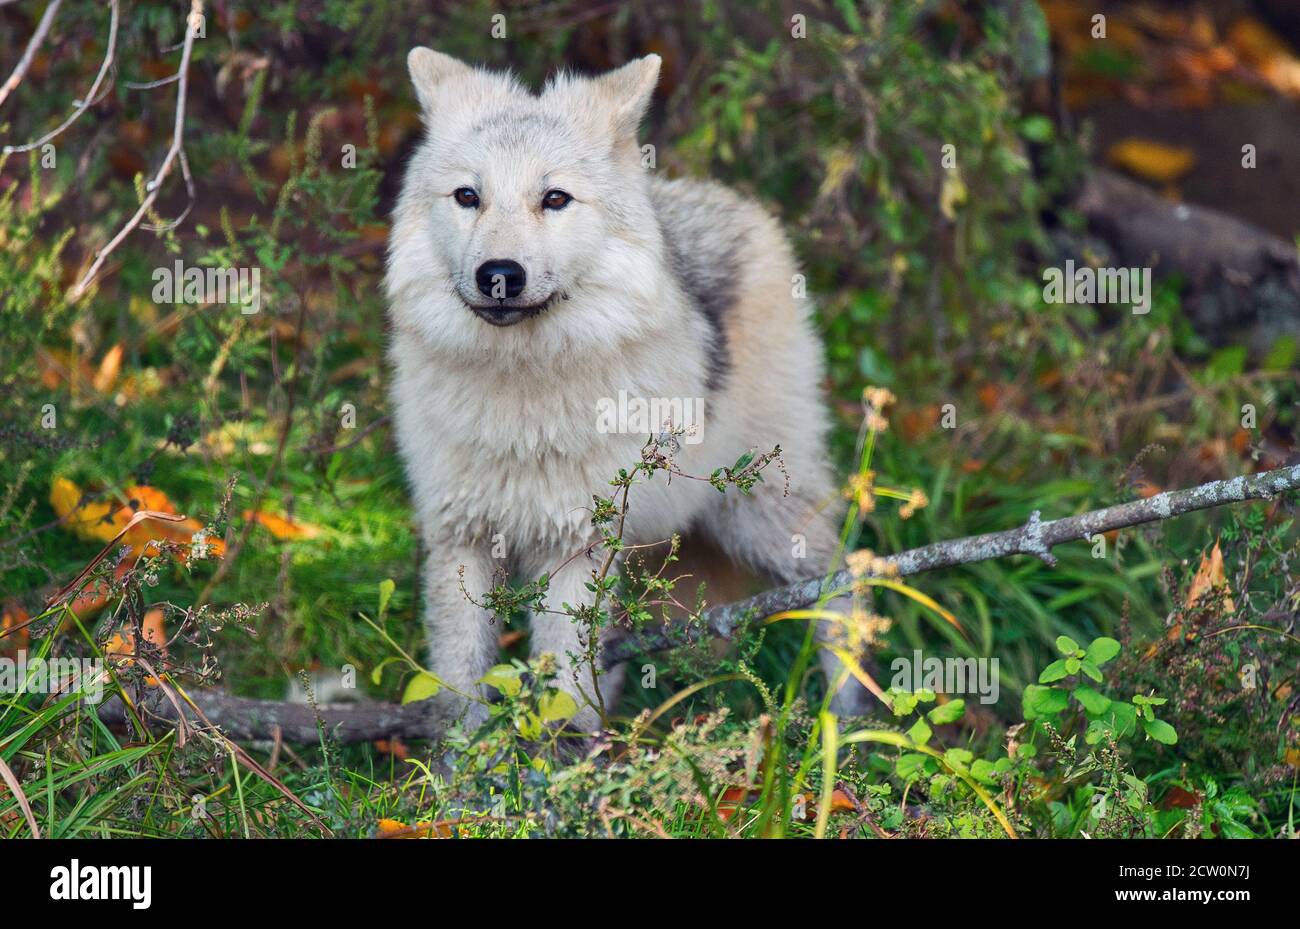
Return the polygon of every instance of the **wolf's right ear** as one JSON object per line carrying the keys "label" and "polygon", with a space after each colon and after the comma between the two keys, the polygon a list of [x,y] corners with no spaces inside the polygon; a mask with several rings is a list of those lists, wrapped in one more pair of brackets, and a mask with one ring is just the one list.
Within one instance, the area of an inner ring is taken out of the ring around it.
{"label": "wolf's right ear", "polygon": [[421,107],[427,111],[431,110],[438,86],[449,80],[470,75],[473,70],[470,66],[452,57],[425,47],[417,46],[409,52],[407,61],[409,73]]}
{"label": "wolf's right ear", "polygon": [[658,54],[650,54],[592,79],[592,83],[605,97],[608,102],[612,124],[617,135],[635,141],[639,125],[649,106],[658,80],[662,60]]}

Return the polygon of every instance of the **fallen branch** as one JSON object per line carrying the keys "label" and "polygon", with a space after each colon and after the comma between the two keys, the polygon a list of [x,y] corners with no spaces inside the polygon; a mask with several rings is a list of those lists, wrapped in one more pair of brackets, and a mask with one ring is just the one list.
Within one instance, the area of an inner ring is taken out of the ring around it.
{"label": "fallen branch", "polygon": [[1264,356],[1283,335],[1295,336],[1300,312],[1300,253],[1293,244],[1226,213],[1192,204],[1172,203],[1141,184],[1107,170],[1091,169],[1073,204],[1091,228],[1115,253],[1102,261],[1129,267],[1150,267],[1158,278],[1181,278],[1182,310],[1196,330],[1214,345],[1246,343],[1254,356]]}
{"label": "fallen branch", "polygon": [[[1032,555],[1049,564],[1056,563],[1050,549],[1069,541],[1090,541],[1099,534],[1245,500],[1268,499],[1300,488],[1300,464],[1170,492],[1073,516],[1043,522],[1036,510],[1025,525],[1005,531],[946,541],[899,553],[886,559],[901,576],[1015,555]],[[270,739],[278,735],[287,741],[314,742],[319,738],[318,724],[338,742],[366,741],[388,737],[420,738],[433,735],[428,715],[420,702],[401,706],[376,702],[312,706],[237,697],[215,691],[201,691],[190,695],[205,716],[235,739]],[[825,579],[815,579],[772,589],[754,597],[708,609],[702,615],[707,633],[729,639],[743,621],[813,604],[825,594],[849,589],[855,578],[846,570]],[[607,645],[601,657],[606,666],[681,643],[682,637],[666,630],[641,633]],[[176,720],[175,707],[159,692],[142,702],[150,717],[164,722]],[[114,698],[99,708],[99,717],[107,722],[123,722],[123,705]]]}

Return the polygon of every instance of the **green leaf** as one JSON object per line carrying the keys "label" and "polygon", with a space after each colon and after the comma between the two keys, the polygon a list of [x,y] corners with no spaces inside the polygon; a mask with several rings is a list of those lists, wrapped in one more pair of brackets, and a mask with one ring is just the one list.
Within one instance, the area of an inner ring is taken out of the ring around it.
{"label": "green leaf", "polygon": [[1085,655],[1085,659],[1099,666],[1104,665],[1118,655],[1121,649],[1121,645],[1117,640],[1107,637],[1099,637],[1089,645]]}
{"label": "green leaf", "polygon": [[1073,657],[1065,658],[1065,667],[1069,675],[1077,674],[1081,668],[1081,664],[1080,659]]}
{"label": "green leaf", "polygon": [[987,785],[996,786],[996,781],[994,775],[997,773],[994,764],[984,759],[977,759],[970,765],[970,774],[977,780]]}
{"label": "green leaf", "polygon": [[1098,716],[1106,711],[1111,706],[1111,700],[1098,692],[1086,686],[1078,686],[1073,692],[1074,696],[1089,714]]}
{"label": "green leaf", "polygon": [[1054,126],[1049,118],[1039,115],[1032,115],[1022,120],[1020,126],[1021,135],[1031,141],[1039,143],[1046,143],[1051,141],[1054,135]]}
{"label": "green leaf", "polygon": [[504,694],[513,696],[518,693],[521,688],[521,683],[519,679],[519,670],[513,666],[501,664],[493,667],[479,682],[492,687]]}
{"label": "green leaf", "polygon": [[1158,742],[1168,745],[1176,744],[1178,737],[1173,727],[1164,721],[1155,718],[1142,721],[1143,728],[1148,736]]}
{"label": "green leaf", "polygon": [[390,578],[380,582],[379,587],[378,610],[378,619],[381,620],[384,618],[390,599],[395,589],[395,581]]}
{"label": "green leaf", "polygon": [[517,731],[525,740],[536,740],[541,737],[542,729],[542,722],[536,713],[528,712],[517,717],[515,721]]}
{"label": "green leaf", "polygon": [[1068,692],[1062,689],[1032,684],[1025,688],[1023,699],[1023,708],[1026,719],[1055,715],[1068,707]]}
{"label": "green leaf", "polygon": [[1275,339],[1273,346],[1268,352],[1260,364],[1261,368],[1273,371],[1290,371],[1296,366],[1298,345],[1295,337],[1284,335]]}
{"label": "green leaf", "polygon": [[890,704],[891,708],[896,716],[906,716],[911,714],[917,705],[917,701],[915,695],[904,691],[894,691]]}
{"label": "green leaf", "polygon": [[953,723],[959,720],[963,717],[965,709],[965,702],[961,699],[954,699],[944,704],[937,706],[926,714],[929,720],[936,725],[943,725]]}
{"label": "green leaf", "polygon": [[962,770],[973,761],[974,757],[973,753],[966,749],[958,748],[950,748],[944,752],[944,759],[951,768]]}
{"label": "green leaf", "polygon": [[1135,731],[1137,719],[1137,709],[1130,703],[1112,700],[1106,711],[1090,723],[1084,740],[1089,744],[1096,744],[1108,734],[1119,740]]}
{"label": "green leaf", "polygon": [[1067,677],[1070,672],[1068,671],[1065,659],[1060,659],[1048,665],[1041,673],[1039,677],[1039,683],[1044,684],[1050,683]]}
{"label": "green leaf", "polygon": [[1119,701],[1113,701],[1108,711],[1116,736],[1121,737],[1129,734],[1135,731],[1137,714],[1136,708],[1129,704]]}
{"label": "green leaf", "polygon": [[403,705],[429,698],[435,695],[441,689],[442,683],[435,675],[421,670],[407,683],[402,699]]}
{"label": "green leaf", "polygon": [[907,734],[910,740],[917,745],[923,745],[927,743],[932,735],[932,730],[927,724],[924,719],[918,719],[916,723],[908,730]]}
{"label": "green leaf", "polygon": [[542,721],[547,723],[567,720],[573,717],[578,711],[578,707],[573,697],[563,690],[553,690],[543,694],[539,701],[539,709]]}
{"label": "green leaf", "polygon": [[1057,638],[1056,642],[1056,646],[1062,654],[1070,655],[1079,650],[1079,646],[1074,640],[1067,636],[1062,635]]}
{"label": "green leaf", "polygon": [[1098,683],[1102,682],[1103,678],[1100,670],[1096,664],[1084,658],[1080,663],[1082,671],[1090,678]]}
{"label": "green leaf", "polygon": [[932,760],[929,756],[918,753],[909,753],[901,756],[897,759],[895,767],[896,773],[902,780],[909,780],[921,776],[927,769],[933,767]]}

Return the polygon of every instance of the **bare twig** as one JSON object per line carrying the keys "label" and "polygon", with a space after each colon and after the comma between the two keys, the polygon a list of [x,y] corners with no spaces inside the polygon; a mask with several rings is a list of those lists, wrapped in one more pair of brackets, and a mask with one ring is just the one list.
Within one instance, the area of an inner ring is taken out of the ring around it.
{"label": "bare twig", "polygon": [[30,68],[36,53],[49,31],[63,0],[50,0],[26,48],[15,69],[7,80],[0,87],[0,105],[2,105],[9,95],[21,82]]}
{"label": "bare twig", "polygon": [[83,99],[74,102],[74,110],[59,126],[35,141],[19,146],[6,146],[0,150],[5,154],[26,152],[38,148],[59,135],[81,116],[84,112],[98,100],[99,89],[113,61],[118,30],[119,12],[119,0],[110,0],[110,25],[108,42],[105,57],[90,90]]}
{"label": "bare twig", "polygon": [[191,0],[191,10],[186,22],[186,29],[181,61],[178,70],[179,80],[176,101],[176,112],[171,144],[158,170],[145,187],[146,195],[139,208],[108,244],[98,252],[92,264],[75,285],[69,295],[71,302],[79,299],[86,291],[108,257],[139,224],[152,207],[160,192],[163,183],[169,174],[175,161],[182,156],[182,151],[188,83],[188,72],[196,32],[195,23],[202,14],[204,0]]}
{"label": "bare twig", "polygon": [[[1254,499],[1268,499],[1300,488],[1300,464],[1288,467],[1210,483],[1055,520],[1042,521],[1036,511],[1027,524],[1016,529],[936,543],[888,557],[900,576],[1019,554],[1033,555],[1051,563],[1051,548],[1069,541],[1089,540],[1099,533],[1167,519],[1198,510]],[[216,691],[199,691],[189,696],[203,718],[221,725],[232,738],[267,739],[277,732],[287,741],[314,742],[319,738],[318,726],[339,742],[367,741],[387,737],[428,737],[437,734],[422,701],[401,706],[379,702],[316,706],[236,697]],[[843,570],[826,579],[814,579],[777,588],[748,599],[707,609],[702,615],[704,626],[712,634],[729,639],[746,618],[765,616],[815,603],[824,592],[848,588],[855,579]],[[626,638],[603,649],[602,660],[606,666],[680,642],[666,630]],[[154,719],[175,720],[175,707],[156,690],[145,704]],[[109,722],[122,722],[127,711],[116,697],[99,707],[99,717]]]}

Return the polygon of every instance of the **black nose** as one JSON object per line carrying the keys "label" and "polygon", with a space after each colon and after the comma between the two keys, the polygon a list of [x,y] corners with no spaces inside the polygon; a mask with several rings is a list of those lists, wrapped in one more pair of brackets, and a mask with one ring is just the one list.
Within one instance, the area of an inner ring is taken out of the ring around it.
{"label": "black nose", "polygon": [[479,291],[486,296],[496,299],[511,298],[518,296],[524,289],[526,278],[525,268],[513,260],[492,259],[483,263],[476,271],[476,281]]}

